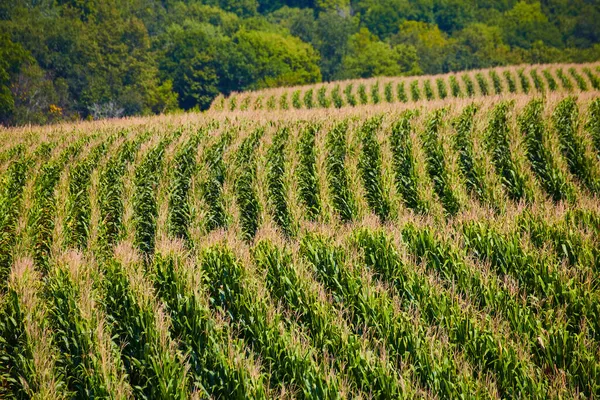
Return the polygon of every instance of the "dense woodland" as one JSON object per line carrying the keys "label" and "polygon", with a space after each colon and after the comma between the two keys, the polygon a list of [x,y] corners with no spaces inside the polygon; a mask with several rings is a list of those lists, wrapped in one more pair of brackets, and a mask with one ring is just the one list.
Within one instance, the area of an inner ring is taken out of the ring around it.
{"label": "dense woodland", "polygon": [[428,74],[522,63],[582,62],[600,60],[600,3],[596,0],[548,0],[544,1],[486,0],[206,0],[202,1],[104,0],[14,0],[0,2],[0,124],[48,123],[61,120],[139,115],[194,109],[205,110],[219,93],[362,77]]}

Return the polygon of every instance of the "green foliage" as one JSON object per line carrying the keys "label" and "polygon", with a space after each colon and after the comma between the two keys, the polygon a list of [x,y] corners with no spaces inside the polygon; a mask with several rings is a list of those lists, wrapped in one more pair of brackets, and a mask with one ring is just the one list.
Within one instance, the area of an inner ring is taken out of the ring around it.
{"label": "green foliage", "polygon": [[384,97],[386,101],[386,102],[390,103],[394,102],[394,96],[393,92],[392,83],[391,82],[387,82],[384,87]]}
{"label": "green foliage", "polygon": [[405,83],[406,82],[402,81],[397,84],[397,94],[398,100],[404,103],[408,102],[408,97],[406,93],[405,84]]}
{"label": "green foliage", "polygon": [[327,155],[326,160],[327,178],[334,208],[343,222],[350,222],[356,217],[356,206],[354,196],[349,186],[349,178],[346,171],[346,133],[348,129],[348,121],[344,121],[335,125],[327,134],[326,143]]}
{"label": "green foliage", "polygon": [[455,75],[451,75],[449,78],[450,85],[451,91],[452,96],[456,98],[456,97],[460,97],[462,96],[462,92],[459,84],[457,79]]}
{"label": "green foliage", "polygon": [[502,85],[499,74],[494,70],[490,70],[489,74],[491,79],[492,79],[492,83],[494,88],[494,93],[498,95],[503,93],[502,92]]}
{"label": "green foliage", "polygon": [[596,98],[590,103],[588,111],[587,120],[585,127],[589,133],[592,139],[596,152],[598,158],[600,158],[600,98]]}
{"label": "green foliage", "polygon": [[419,101],[421,96],[420,94],[419,83],[417,80],[412,80],[410,86],[411,97],[413,101]]}
{"label": "green foliage", "polygon": [[359,134],[361,141],[361,152],[358,165],[366,195],[367,203],[373,213],[379,217],[380,221],[384,222],[389,218],[390,208],[387,191],[383,184],[381,152],[380,145],[377,140],[377,132],[380,126],[382,118],[379,115],[366,121],[360,129]]}
{"label": "green foliage", "polygon": [[521,84],[521,87],[523,91],[523,93],[528,94],[530,90],[530,82],[523,69],[520,69],[516,72],[518,72],[519,79]]}
{"label": "green foliage", "polygon": [[542,73],[546,79],[547,83],[548,83],[548,87],[550,91],[555,91],[558,89],[558,85],[556,81],[550,72],[551,71],[545,70],[543,70]]}
{"label": "green foliage", "polygon": [[552,116],[553,125],[555,130],[558,134],[562,153],[568,165],[570,172],[578,178],[585,187],[593,193],[600,191],[600,185],[593,160],[587,157],[583,139],[579,134],[579,110],[575,99],[570,97],[561,101],[556,107]]}
{"label": "green foliage", "polygon": [[512,103],[503,102],[497,105],[490,114],[486,131],[486,145],[492,157],[492,161],[495,167],[497,173],[501,176],[502,184],[507,191],[509,197],[515,201],[530,201],[532,195],[526,183],[526,179],[523,173],[518,169],[516,164],[511,155],[509,140],[510,133],[509,120],[509,114]]}
{"label": "green foliage", "polygon": [[288,188],[285,179],[285,161],[286,157],[285,152],[286,144],[289,138],[289,130],[286,128],[280,128],[273,138],[273,142],[267,153],[267,186],[268,190],[267,195],[273,219],[275,223],[287,237],[292,236],[294,232],[292,217],[289,210],[287,195]]}
{"label": "green foliage", "polygon": [[306,90],[303,98],[304,104],[307,109],[312,109],[314,106],[314,92],[312,88],[311,88],[307,90]]}
{"label": "green foliage", "polygon": [[318,89],[317,94],[317,100],[319,107],[325,108],[329,108],[331,104],[331,100],[327,97],[327,88],[326,86],[322,86]]}
{"label": "green foliage", "polygon": [[375,104],[379,104],[381,100],[380,93],[380,88],[379,81],[378,81],[371,85],[371,95],[372,103]]}
{"label": "green foliage", "polygon": [[585,80],[575,69],[576,68],[569,68],[569,72],[576,82],[578,87],[581,91],[585,91],[588,90],[588,86],[586,81]]}
{"label": "green foliage", "polygon": [[319,179],[317,173],[317,166],[315,141],[319,128],[314,124],[310,124],[302,130],[298,144],[299,164],[297,168],[297,173],[299,196],[300,200],[303,204],[307,211],[309,219],[316,220],[321,212],[321,200],[319,194]]}
{"label": "green foliage", "polygon": [[279,100],[279,108],[283,110],[287,110],[289,109],[288,94],[287,92],[283,92]]}
{"label": "green foliage", "polygon": [[589,80],[593,89],[598,90],[600,90],[600,78],[591,71],[591,69],[586,67],[587,68],[583,68],[583,72],[585,73]]}
{"label": "green foliage", "polygon": [[482,73],[476,73],[475,77],[478,83],[481,95],[486,96],[489,94],[489,86],[488,81],[487,81]]}
{"label": "green foliage", "polygon": [[464,109],[460,116],[452,122],[456,133],[454,140],[454,147],[459,156],[459,167],[465,181],[468,192],[475,197],[482,203],[494,206],[492,197],[492,193],[486,182],[485,169],[481,161],[476,159],[473,148],[474,118],[478,110],[475,105],[470,105]]}
{"label": "green foliage", "polygon": [[357,101],[355,96],[353,92],[353,84],[347,84],[344,89],[344,93],[345,95],[346,101],[349,105],[353,107],[357,105]]}
{"label": "green foliage", "polygon": [[301,91],[299,90],[295,90],[292,95],[292,105],[295,109],[299,109],[302,108],[302,102],[300,97]]}
{"label": "green foliage", "polygon": [[463,74],[461,77],[465,86],[467,96],[470,97],[474,96],[475,94],[474,84],[469,74]]}
{"label": "green foliage", "polygon": [[331,92],[332,101],[333,103],[335,108],[340,108],[344,106],[344,102],[342,97],[341,90],[339,84],[334,86]]}
{"label": "green foliage", "polygon": [[571,81],[561,68],[560,68],[556,70],[556,73],[558,77],[561,82],[563,88],[569,91],[573,91],[573,85]]}
{"label": "green foliage", "polygon": [[536,69],[532,69],[530,72],[534,85],[534,86],[538,92],[544,92],[545,88],[544,84]]}
{"label": "green foliage", "polygon": [[206,229],[209,231],[227,226],[227,218],[223,196],[223,186],[225,182],[226,174],[226,166],[224,160],[224,153],[231,140],[231,136],[228,132],[224,132],[216,142],[205,150],[204,162],[207,173],[206,179],[201,185],[201,190],[202,196],[208,207],[206,218]]}
{"label": "green foliage", "polygon": [[244,239],[251,240],[258,229],[260,213],[261,208],[255,186],[256,176],[256,168],[255,153],[265,129],[260,128],[255,130],[244,139],[238,151],[236,159],[237,175],[234,185],[236,200],[238,206],[240,210],[240,222]]}
{"label": "green foliage", "polygon": [[444,79],[440,78],[437,78],[436,81],[437,88],[438,94],[439,99],[445,99],[447,96],[448,95],[446,85]]}
{"label": "green foliage", "polygon": [[439,140],[439,133],[446,110],[442,109],[433,112],[426,122],[426,127],[422,136],[423,146],[426,154],[427,170],[433,182],[434,188],[448,216],[453,216],[457,214],[460,208],[460,204],[455,194],[450,186],[449,177],[449,173],[446,166],[446,162],[443,149]]}
{"label": "green foliage", "polygon": [[365,105],[368,104],[368,96],[366,91],[366,87],[364,83],[360,83],[358,87],[358,92],[359,100],[361,105]]}
{"label": "green foliage", "polygon": [[514,94],[517,90],[516,83],[514,79],[513,75],[510,70],[506,70],[503,74],[508,87],[509,92]]}
{"label": "green foliage", "polygon": [[418,176],[416,170],[416,161],[413,152],[413,143],[410,136],[411,132],[411,119],[414,115],[410,112],[406,112],[392,126],[390,141],[393,157],[395,182],[397,191],[401,194],[405,205],[409,208],[422,213],[427,212],[428,205],[420,198],[418,190]]}
{"label": "green foliage", "polygon": [[196,160],[197,148],[204,133],[202,130],[191,136],[177,152],[170,167],[171,174],[169,192],[168,230],[170,236],[186,240],[189,239],[188,229],[191,217],[191,209],[189,196],[191,185],[192,177],[195,172],[197,167]]}
{"label": "green foliage", "polygon": [[425,96],[427,100],[433,100],[434,98],[434,93],[432,85],[430,80],[425,80],[424,83],[424,90]]}
{"label": "green foliage", "polygon": [[547,149],[546,139],[547,131],[542,115],[543,109],[543,103],[539,100],[532,100],[519,117],[519,126],[521,131],[525,138],[525,142],[527,150],[527,155],[532,167],[533,172],[535,173],[546,191],[554,201],[567,200],[571,201],[574,200],[574,188],[568,183],[567,179],[557,165],[551,154]]}

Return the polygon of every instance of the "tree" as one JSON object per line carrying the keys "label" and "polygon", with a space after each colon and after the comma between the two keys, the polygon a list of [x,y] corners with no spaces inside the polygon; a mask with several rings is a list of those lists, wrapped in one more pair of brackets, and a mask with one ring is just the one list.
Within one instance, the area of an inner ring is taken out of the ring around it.
{"label": "tree", "polygon": [[510,45],[527,49],[531,48],[534,42],[541,41],[548,45],[556,47],[562,47],[562,42],[560,32],[549,22],[547,17],[542,11],[540,2],[528,3],[520,1],[510,10],[505,13],[500,23],[506,43]]}
{"label": "tree", "polygon": [[359,32],[350,37],[348,54],[344,57],[342,65],[343,67],[341,75],[344,78],[364,78],[376,76],[396,76],[406,74],[415,74],[420,72],[417,65],[417,56],[414,47],[402,44],[392,48],[389,44],[379,41],[377,37],[369,32],[367,28],[361,28]]}
{"label": "tree", "polygon": [[318,65],[319,57],[311,45],[303,42],[299,39],[292,36],[285,36],[278,33],[240,30],[235,36],[234,40],[241,55],[250,70],[251,82],[248,88],[262,88],[280,86],[290,86],[318,82],[322,79]]}
{"label": "tree", "polygon": [[433,74],[445,72],[444,66],[447,55],[451,48],[451,40],[434,24],[416,21],[405,21],[400,25],[400,29],[398,34],[391,38],[390,43],[410,45],[415,48],[419,58],[419,66],[424,73]]}

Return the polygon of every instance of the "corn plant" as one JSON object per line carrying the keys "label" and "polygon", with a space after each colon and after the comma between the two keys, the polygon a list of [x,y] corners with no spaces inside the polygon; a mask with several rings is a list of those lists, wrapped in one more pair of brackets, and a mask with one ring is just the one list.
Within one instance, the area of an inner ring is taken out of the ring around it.
{"label": "corn plant", "polygon": [[470,76],[470,75],[465,73],[461,75],[461,79],[462,79],[465,86],[466,94],[468,97],[472,97],[475,95],[475,91],[474,84]]}
{"label": "corn plant", "polygon": [[270,384],[275,387],[285,384],[299,389],[299,398],[338,398],[336,381],[328,381],[307,352],[291,345],[290,337],[279,330],[280,314],[269,315],[269,307],[265,298],[257,298],[257,294],[245,284],[246,277],[242,266],[229,249],[217,246],[203,250],[201,263],[212,306],[230,316],[233,326],[237,328],[239,335],[264,359],[263,368],[269,372]]}
{"label": "corn plant", "polygon": [[[106,327],[100,325],[100,316],[96,309],[84,314],[80,308],[89,306],[82,306],[83,301],[94,302],[95,292],[90,293],[87,287],[84,294],[82,285],[92,285],[89,281],[84,283],[74,280],[68,269],[77,267],[62,265],[57,265],[53,269],[45,286],[46,295],[50,300],[51,304],[48,317],[51,325],[53,334],[61,355],[58,366],[65,371],[65,382],[68,388],[77,398],[110,398],[116,395],[116,387],[123,386],[124,374],[123,366],[120,361],[120,353],[110,340],[107,340],[109,348],[103,350],[109,354],[101,354],[99,350],[99,339],[97,331]],[[91,279],[92,275],[81,273],[84,279]],[[113,360],[118,360],[116,365],[112,365]],[[81,297],[88,297],[84,301]]]}
{"label": "corn plant", "polygon": [[353,107],[357,105],[357,101],[355,96],[353,92],[353,84],[347,84],[344,89],[344,92],[347,104]]}
{"label": "corn plant", "polygon": [[572,174],[576,176],[587,189],[594,193],[598,193],[600,189],[600,183],[595,173],[594,161],[586,156],[586,151],[582,138],[578,135],[579,119],[579,113],[576,101],[573,97],[568,97],[559,103],[553,112],[552,119],[555,130],[558,134],[562,153]]}
{"label": "corn plant", "polygon": [[144,138],[135,142],[125,142],[118,150],[114,156],[109,159],[103,169],[99,172],[98,205],[101,223],[99,226],[99,241],[103,251],[106,254],[110,254],[110,250],[117,241],[122,231],[124,206],[123,201],[124,185],[123,178],[128,164],[132,162],[138,149],[139,145]]}
{"label": "corn plant", "polygon": [[372,103],[374,104],[378,104],[381,102],[380,91],[380,85],[379,81],[376,81],[375,83],[371,85],[371,95]]}
{"label": "corn plant", "polygon": [[[232,399],[244,399],[249,397],[257,399],[266,399],[266,391],[262,377],[255,379],[248,370],[234,361],[228,352],[228,339],[227,332],[218,328],[217,323],[212,317],[207,303],[195,289],[182,270],[184,261],[180,255],[166,253],[162,254],[157,252],[153,260],[152,269],[153,280],[157,293],[164,302],[171,317],[171,332],[173,336],[178,338],[179,348],[185,354],[189,354],[189,359],[191,370],[195,380],[200,387],[200,392],[206,396],[221,397]],[[244,349],[238,349],[241,353]]]}
{"label": "corn plant", "polygon": [[600,158],[600,98],[597,98],[590,102],[587,115],[587,121],[585,127],[592,139],[593,144],[596,150],[597,158]]}
{"label": "corn plant", "polygon": [[361,83],[358,87],[358,93],[359,101],[361,105],[365,105],[368,104],[368,97],[365,84]]}
{"label": "corn plant", "polygon": [[276,108],[277,103],[275,95],[270,95],[267,100],[266,105],[267,110],[275,110]]}
{"label": "corn plant", "polygon": [[430,80],[425,80],[424,83],[424,88],[425,98],[428,100],[433,100],[434,98],[434,92]]}
{"label": "corn plant", "polygon": [[335,85],[331,92],[332,101],[335,108],[340,108],[344,106],[344,102],[342,97],[341,90],[339,84]]}
{"label": "corn plant", "polygon": [[501,397],[516,398],[526,395],[530,398],[544,398],[547,383],[532,364],[519,356],[516,349],[491,329],[482,325],[480,321],[462,310],[452,297],[432,284],[423,276],[415,272],[412,266],[404,263],[389,237],[384,232],[361,229],[355,233],[354,241],[364,256],[363,261],[368,268],[374,271],[379,279],[392,285],[405,302],[406,307],[416,307],[420,310],[424,324],[442,326],[448,334],[450,342],[462,350],[474,364],[483,370],[495,374]]}
{"label": "corn plant", "polygon": [[91,204],[89,196],[89,189],[91,182],[91,175],[100,158],[107,152],[110,143],[114,137],[106,141],[95,147],[85,159],[81,160],[70,169],[69,174],[69,184],[67,202],[66,230],[67,246],[82,249],[86,247],[87,243],[91,214]]}
{"label": "corn plant", "polygon": [[510,70],[505,70],[503,73],[508,89],[510,93],[516,93],[517,91],[516,83],[512,74]]}
{"label": "corn plant", "polygon": [[502,85],[500,77],[498,74],[495,70],[490,70],[489,73],[490,78],[491,78],[494,90],[494,93],[498,95],[503,93],[502,92]]}
{"label": "corn plant", "polygon": [[585,80],[578,72],[575,68],[572,67],[568,69],[569,72],[576,82],[578,87],[581,91],[585,91],[588,90],[588,86],[586,81]]}
{"label": "corn plant", "polygon": [[247,111],[250,104],[250,100],[251,100],[249,96],[245,96],[242,100],[240,104],[239,109],[241,111]]}
{"label": "corn plant", "polygon": [[165,327],[158,327],[159,320],[156,315],[156,309],[153,305],[151,300],[141,298],[135,291],[125,268],[138,268],[138,266],[124,265],[115,260],[109,260],[104,266],[104,277],[102,281],[103,299],[103,307],[107,316],[107,320],[114,336],[113,339],[120,347],[124,365],[129,377],[129,382],[136,398],[162,398],[183,399],[188,398],[188,381],[186,369],[180,358],[174,354],[169,347],[168,338],[162,337]]}
{"label": "corn plant", "polygon": [[462,95],[461,89],[458,80],[457,80],[455,75],[451,75],[449,78],[450,87],[452,96],[456,98],[457,97],[461,97]]}
{"label": "corn plant", "polygon": [[454,147],[459,156],[459,168],[465,180],[467,191],[478,199],[481,203],[488,203],[492,202],[492,194],[490,188],[486,185],[485,176],[485,168],[479,161],[475,159],[473,147],[473,120],[477,110],[476,105],[470,105],[464,109],[460,116],[452,122],[456,133],[454,140]]}
{"label": "corn plant", "polygon": [[251,240],[254,236],[259,226],[260,206],[255,186],[256,176],[256,170],[255,151],[264,132],[264,129],[258,128],[243,141],[237,154],[236,166],[237,168],[237,179],[235,180],[234,187],[237,203],[240,210],[240,220],[243,237],[247,240]]}
{"label": "corn plant", "polygon": [[397,84],[397,94],[398,100],[404,103],[408,102],[408,97],[406,93],[405,84],[405,83],[406,82],[402,81]]}
{"label": "corn plant", "polygon": [[280,97],[279,104],[279,108],[283,110],[288,110],[289,108],[288,95],[287,91],[284,91]]}
{"label": "corn plant", "polygon": [[549,70],[546,69],[542,71],[542,72],[548,84],[548,87],[550,91],[555,91],[558,89],[558,85],[556,81]]}
{"label": "corn plant", "polygon": [[439,140],[439,132],[446,110],[441,109],[433,112],[427,121],[425,130],[422,136],[424,150],[426,154],[427,170],[433,182],[434,188],[448,216],[452,216],[456,215],[460,209],[460,204],[458,199],[450,186],[449,179],[449,171],[447,170],[444,151]]}
{"label": "corn plant", "polygon": [[298,273],[292,262],[292,255],[289,251],[280,249],[268,241],[262,241],[253,250],[253,257],[257,265],[265,274],[269,290],[275,298],[283,301],[288,309],[296,315],[300,323],[307,327],[311,337],[311,341],[317,349],[330,354],[335,354],[335,365],[339,373],[348,373],[350,379],[361,389],[375,398],[394,398],[403,397],[404,390],[395,376],[394,371],[386,366],[366,357],[360,346],[361,338],[355,334],[346,334],[340,324],[338,315],[332,305],[322,300],[317,293],[311,290],[308,283]]}
{"label": "corn plant", "polygon": [[519,78],[523,93],[528,94],[530,90],[531,85],[529,79],[526,75],[524,71],[524,69],[519,69],[517,72]]}
{"label": "corn plant", "polygon": [[413,80],[410,85],[410,87],[411,97],[413,101],[419,101],[421,96],[420,93],[419,84],[417,80]]}
{"label": "corn plant", "polygon": [[480,92],[482,95],[487,96],[489,93],[489,88],[488,81],[487,81],[482,73],[476,73],[475,76],[479,86]]}
{"label": "corn plant", "polygon": [[300,95],[301,94],[300,90],[295,90],[292,94],[292,106],[296,109],[301,109],[302,107],[302,103]]}
{"label": "corn plant", "polygon": [[305,107],[308,109],[312,109],[314,106],[314,91],[312,88],[305,91],[303,99]]}
{"label": "corn plant", "polygon": [[361,141],[361,153],[359,157],[359,168],[366,194],[367,203],[374,214],[377,215],[382,222],[389,218],[390,208],[387,191],[383,184],[381,152],[380,146],[377,140],[377,131],[381,124],[382,117],[373,117],[365,122],[361,128],[359,134]]}
{"label": "corn plant", "polygon": [[393,103],[394,101],[394,96],[393,91],[392,82],[387,82],[384,87],[384,97],[387,103]]}
{"label": "corn plant", "polygon": [[593,89],[596,90],[600,90],[600,80],[597,75],[594,74],[590,68],[585,67],[583,70],[584,73],[588,78],[590,82]]}
{"label": "corn plant", "polygon": [[316,220],[320,215],[322,206],[320,197],[319,180],[316,167],[316,154],[315,139],[318,132],[319,128],[316,124],[310,124],[302,130],[298,144],[299,163],[296,172],[298,184],[298,193],[300,202],[304,205],[310,220]]}
{"label": "corn plant", "polygon": [[273,139],[273,142],[267,152],[267,184],[268,188],[267,195],[273,220],[285,235],[289,237],[293,235],[295,231],[288,204],[287,195],[288,188],[285,179],[285,166],[286,158],[285,154],[286,144],[289,138],[289,128],[283,127],[278,130]]}
{"label": "corn plant", "polygon": [[313,270],[318,280],[331,292],[334,302],[353,310],[347,315],[356,332],[361,334],[364,329],[370,329],[387,342],[387,349],[391,357],[397,357],[403,362],[409,362],[415,365],[415,373],[419,380],[420,384],[443,396],[453,397],[476,392],[475,383],[459,374],[454,360],[450,358],[449,352],[443,352],[438,358],[431,353],[432,344],[426,340],[423,325],[413,323],[408,316],[395,309],[387,292],[377,292],[366,285],[368,285],[359,274],[348,267],[344,252],[334,246],[325,238],[311,234],[302,239],[300,253]]}
{"label": "corn plant", "polygon": [[163,161],[164,155],[168,140],[163,139],[153,148],[146,155],[136,168],[134,179],[134,187],[133,206],[134,212],[133,223],[135,227],[135,244],[138,249],[146,255],[151,255],[154,251],[156,227],[156,220],[158,216],[157,191],[158,183],[162,173]]}
{"label": "corn plant", "polygon": [[571,81],[568,77],[564,72],[562,68],[560,68],[556,70],[556,72],[557,76],[561,82],[563,89],[565,89],[568,91],[572,91],[573,89],[573,85]]}
{"label": "corn plant", "polygon": [[414,115],[410,112],[406,112],[393,124],[390,139],[393,160],[395,184],[397,191],[401,194],[404,204],[409,208],[422,213],[426,213],[428,208],[427,204],[421,199],[418,191],[419,179],[416,170],[416,161],[413,154],[413,144],[410,137],[411,131],[411,120]]}
{"label": "corn plant", "polygon": [[237,107],[237,97],[235,96],[231,96],[229,99],[229,111],[235,111]]}
{"label": "corn plant", "polygon": [[177,152],[174,157],[173,162],[169,169],[171,170],[171,177],[169,181],[168,218],[168,231],[170,236],[186,240],[189,239],[188,232],[188,228],[190,221],[190,206],[189,195],[192,177],[197,168],[196,159],[197,148],[204,133],[202,130],[197,133],[192,135]]}
{"label": "corn plant", "polygon": [[4,290],[10,271],[13,259],[12,250],[17,242],[17,224],[23,195],[23,191],[31,168],[32,160],[21,154],[20,157],[12,161],[8,169],[2,178],[0,186],[0,291]]}
{"label": "corn plant", "polygon": [[520,129],[525,138],[527,153],[533,171],[546,191],[554,201],[567,200],[574,200],[574,190],[571,186],[562,172],[557,166],[551,154],[546,148],[546,140],[547,130],[542,116],[543,108],[543,102],[539,100],[532,100],[526,107],[518,119]]}
{"label": "corn plant", "polygon": [[63,371],[55,365],[54,345],[51,335],[46,335],[50,330],[47,310],[42,293],[43,285],[41,279],[31,265],[22,272],[11,275],[5,295],[0,303],[0,397],[5,398],[21,399],[40,398],[50,398],[65,399],[69,397],[68,389],[65,383]]}
{"label": "corn plant", "polygon": [[60,175],[66,163],[78,153],[86,140],[85,138],[73,144],[66,149],[55,159],[43,165],[36,178],[34,185],[33,203],[29,215],[28,227],[33,244],[33,254],[36,265],[42,272],[47,272],[52,239],[52,234],[55,223],[54,219],[56,208],[55,188],[60,178]]}
{"label": "corn plant", "polygon": [[348,122],[344,121],[334,126],[327,134],[326,143],[327,155],[326,160],[327,178],[334,208],[343,222],[350,222],[356,217],[356,206],[354,196],[349,186],[349,180],[346,170],[346,133],[348,129]]}
{"label": "corn plant", "polygon": [[257,96],[254,102],[254,110],[262,110],[263,108],[263,99],[264,99],[262,95],[258,96]]}
{"label": "corn plant", "polygon": [[436,82],[438,94],[439,99],[445,99],[447,96],[448,95],[446,85],[444,79],[440,78],[439,78],[435,80],[437,81]]}
{"label": "corn plant", "polygon": [[227,227],[227,216],[223,196],[223,186],[225,182],[226,167],[223,158],[225,149],[229,144],[231,140],[231,135],[227,132],[222,134],[218,141],[206,149],[204,162],[207,173],[206,179],[201,185],[201,192],[204,200],[208,207],[206,218],[206,226],[208,231],[220,228]]}
{"label": "corn plant", "polygon": [[331,104],[331,100],[327,97],[327,87],[325,86],[321,86],[317,91],[317,100],[319,107],[324,108],[329,108]]}
{"label": "corn plant", "polygon": [[502,102],[495,107],[492,111],[489,118],[485,137],[486,145],[492,156],[492,162],[497,172],[501,177],[502,184],[507,191],[510,198],[515,201],[529,201],[531,197],[530,189],[527,186],[524,174],[518,169],[516,164],[511,155],[509,143],[509,112],[511,104],[506,102]]}
{"label": "corn plant", "polygon": [[544,92],[545,88],[544,84],[536,69],[531,69],[530,73],[535,89],[539,92]]}

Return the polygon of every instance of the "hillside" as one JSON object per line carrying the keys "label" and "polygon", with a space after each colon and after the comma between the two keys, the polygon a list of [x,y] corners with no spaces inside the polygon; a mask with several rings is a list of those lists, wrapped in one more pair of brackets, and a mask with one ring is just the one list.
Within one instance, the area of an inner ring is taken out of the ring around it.
{"label": "hillside", "polygon": [[333,108],[352,107],[385,103],[404,103],[437,100],[443,100],[447,98],[479,98],[489,96],[507,96],[534,93],[541,95],[554,92],[584,92],[590,90],[600,90],[600,64],[569,64],[529,65],[479,70],[456,73],[408,78],[404,77],[385,77],[357,80],[339,81],[323,84],[235,93],[226,98],[222,96],[216,97],[211,106],[212,111],[252,111],[256,110]]}
{"label": "hillside", "polygon": [[515,93],[509,100],[491,97],[342,108],[333,115],[329,109],[196,113],[11,129],[0,131],[0,398],[313,398],[600,398],[600,292],[598,288],[600,257],[600,93],[591,89],[573,96],[557,92],[544,95]]}
{"label": "hillside", "polygon": [[28,1],[0,1],[0,126],[55,123],[207,110],[215,98],[241,92],[368,78],[425,76],[520,65],[564,63],[597,63],[600,59],[600,2],[592,0],[317,0],[127,0],[84,0]]}

